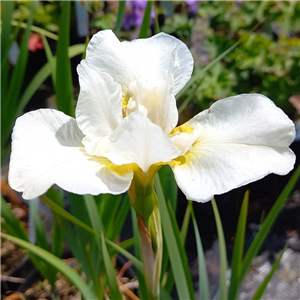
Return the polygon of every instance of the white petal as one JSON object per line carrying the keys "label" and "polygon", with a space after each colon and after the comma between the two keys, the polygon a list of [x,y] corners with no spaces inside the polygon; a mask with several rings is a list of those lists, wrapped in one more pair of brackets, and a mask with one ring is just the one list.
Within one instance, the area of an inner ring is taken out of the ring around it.
{"label": "white petal", "polygon": [[163,80],[154,88],[148,85],[146,81],[139,80],[135,83],[136,85],[136,95],[133,96],[137,101],[137,109],[142,112],[148,118],[154,123],[161,127],[165,133],[169,133],[177,124],[178,120],[178,111],[176,105],[176,101],[172,91],[173,83],[172,76],[170,73],[167,80]]}
{"label": "white petal", "polygon": [[136,163],[144,172],[147,172],[150,166],[156,163],[163,162],[168,162],[179,155],[179,152],[168,137],[159,126],[155,125],[140,112],[138,111],[132,113],[127,117],[123,121],[113,134],[109,138],[108,146],[109,152],[103,155],[115,164],[120,165],[132,163]]}
{"label": "white petal", "polygon": [[186,83],[190,78],[193,68],[193,59],[191,54],[186,45],[176,38],[166,34],[160,33],[148,39],[140,39],[129,42],[127,41],[120,43],[111,30],[105,30],[99,32],[93,36],[87,48],[86,60],[89,66],[96,68],[100,71],[109,73],[116,81],[122,84],[123,93],[129,90],[130,82],[140,79],[154,82],[158,82],[165,77],[169,70],[173,75],[175,84],[174,93],[175,95]]}
{"label": "white petal", "polygon": [[83,60],[77,69],[79,76],[80,88],[80,92],[76,110],[76,120],[79,127],[86,136],[92,140],[101,136],[106,136],[110,135],[122,120],[122,95],[120,85],[113,81],[113,79],[107,73],[101,73],[96,70],[89,68],[85,61]]}
{"label": "white petal", "polygon": [[81,142],[83,135],[77,126],[75,119],[69,117],[60,112],[49,109],[42,109],[40,110],[28,113],[17,119],[12,136],[12,150],[9,173],[9,183],[13,189],[22,192],[25,199],[32,199],[46,192],[51,185],[56,184],[68,191],[79,194],[88,194],[110,193],[117,194],[126,191],[129,187],[133,176],[132,171],[119,167],[113,166],[107,159],[103,158],[92,157],[86,154]]}
{"label": "white petal", "polygon": [[85,59],[89,66],[96,69],[100,72],[104,72],[110,74],[116,82],[121,83],[124,88],[129,87],[130,82],[133,77],[132,71],[130,67],[130,62],[128,59],[128,53],[125,53],[122,48],[120,42],[111,30],[103,30],[93,35],[87,47],[86,52],[86,59]]}
{"label": "white petal", "polygon": [[253,94],[232,97],[218,101],[207,110],[202,112],[187,123],[199,133],[199,137],[187,154],[176,161],[171,165],[175,174],[176,181],[188,199],[203,202],[210,200],[216,194],[221,194],[235,188],[257,180],[271,173],[285,175],[292,169],[295,162],[295,155],[288,147],[295,138],[295,130],[292,121],[265,96]]}

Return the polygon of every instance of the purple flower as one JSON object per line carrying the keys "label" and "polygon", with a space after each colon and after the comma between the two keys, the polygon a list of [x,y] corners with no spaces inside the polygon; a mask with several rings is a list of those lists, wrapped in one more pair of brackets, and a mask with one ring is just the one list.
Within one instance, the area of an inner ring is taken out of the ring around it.
{"label": "purple flower", "polygon": [[[145,9],[147,4],[147,1],[127,1],[126,4],[126,12],[124,16],[123,27],[126,29],[130,29],[130,28],[135,26],[137,27],[141,26],[143,20],[144,14]],[[154,18],[155,20],[155,12],[153,7],[152,6],[151,17],[151,23],[152,25]]]}
{"label": "purple flower", "polygon": [[197,14],[198,10],[198,7],[201,1],[197,1],[189,0],[184,2],[189,6],[189,12],[194,13],[192,14]]}

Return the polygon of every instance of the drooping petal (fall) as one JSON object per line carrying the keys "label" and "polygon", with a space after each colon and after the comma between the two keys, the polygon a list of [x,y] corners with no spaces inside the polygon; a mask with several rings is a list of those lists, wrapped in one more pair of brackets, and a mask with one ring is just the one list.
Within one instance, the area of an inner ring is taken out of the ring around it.
{"label": "drooping petal (fall)", "polygon": [[158,82],[166,76],[167,72],[171,72],[174,78],[174,94],[178,93],[190,78],[193,68],[193,59],[191,54],[186,45],[179,40],[167,34],[160,33],[150,38],[134,40],[130,42],[120,42],[111,30],[105,30],[99,32],[93,36],[87,48],[86,55],[86,60],[89,66],[96,68],[100,71],[110,74],[114,79],[122,85],[122,89],[125,94],[130,88],[130,83],[139,79],[154,82]]}
{"label": "drooping petal (fall)", "polygon": [[23,193],[24,199],[32,199],[44,193],[49,189],[51,185],[56,184],[67,191],[79,194],[92,194],[107,193],[118,194],[124,192],[129,188],[133,175],[132,171],[124,166],[116,168],[111,162],[104,158],[93,157],[87,154],[81,142],[83,135],[79,129],[75,120],[58,111],[50,109],[42,109],[28,113],[17,119],[12,136],[12,150],[9,173],[9,183],[12,188]]}
{"label": "drooping petal (fall)", "polygon": [[106,73],[102,73],[95,69],[89,68],[85,60],[83,60],[77,68],[77,71],[79,75],[80,88],[80,92],[76,109],[76,120],[78,125],[81,130],[88,138],[92,140],[101,136],[107,136],[112,133],[121,121],[122,119],[122,95],[120,85],[113,81],[112,77]]}
{"label": "drooping petal (fall)", "polygon": [[137,111],[130,114],[128,117],[124,118],[121,124],[109,138],[107,144],[107,153],[101,153],[101,155],[105,156],[112,162],[117,165],[136,163],[141,168],[143,172],[147,172],[151,165],[161,162],[167,162],[177,157],[180,153],[160,127],[153,123],[140,112]]}
{"label": "drooping petal (fall)", "polygon": [[295,161],[295,155],[288,147],[295,138],[295,130],[292,121],[270,100],[264,96],[256,94],[245,94],[217,101],[210,108],[197,115],[186,124],[198,132],[199,136],[188,152],[171,163],[177,183],[188,199],[203,202],[210,200],[214,195],[223,193],[261,178],[271,173],[285,175],[292,169]]}

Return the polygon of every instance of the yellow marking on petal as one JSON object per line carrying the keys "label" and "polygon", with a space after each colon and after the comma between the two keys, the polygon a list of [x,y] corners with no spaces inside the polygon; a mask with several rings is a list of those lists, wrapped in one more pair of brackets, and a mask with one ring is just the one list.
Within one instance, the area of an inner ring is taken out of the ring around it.
{"label": "yellow marking on petal", "polygon": [[128,103],[130,99],[131,96],[127,93],[126,93],[124,97],[123,95],[122,104],[122,113],[124,119],[127,115],[127,109]]}
{"label": "yellow marking on petal", "polygon": [[94,160],[105,166],[105,168],[109,169],[114,172],[118,174],[119,176],[124,177],[126,176],[127,172],[134,169],[134,165],[136,164],[131,164],[117,165],[113,164],[110,160],[104,157],[98,157],[94,156],[93,159]]}
{"label": "yellow marking on petal", "polygon": [[182,125],[175,128],[171,131],[169,135],[171,135],[177,132],[193,133],[193,129],[194,131],[193,126],[192,128],[189,124],[188,126],[188,123],[184,123],[186,124],[182,124]]}

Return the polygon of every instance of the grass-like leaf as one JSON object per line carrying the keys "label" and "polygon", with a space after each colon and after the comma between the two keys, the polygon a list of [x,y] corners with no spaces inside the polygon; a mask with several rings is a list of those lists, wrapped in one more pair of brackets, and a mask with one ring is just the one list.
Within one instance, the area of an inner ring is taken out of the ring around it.
{"label": "grass-like leaf", "polygon": [[275,203],[260,227],[258,232],[250,246],[244,258],[242,265],[241,273],[239,279],[239,285],[240,285],[247,273],[251,265],[252,261],[257,254],[270,230],[281,210],[287,198],[292,191],[295,185],[299,178],[300,174],[300,166],[298,166],[287,184],[283,190]]}
{"label": "grass-like leaf", "polygon": [[59,38],[57,46],[57,54],[56,77],[56,96],[57,106],[59,110],[70,116],[74,116],[73,90],[70,59],[69,61],[68,56],[68,51],[70,35],[70,19],[71,1],[61,1],[62,8],[62,12],[60,17],[59,32]]}
{"label": "grass-like leaf", "polygon": [[[30,16],[28,22],[29,27],[25,30],[21,44],[18,58],[17,62],[15,66],[11,78],[6,82],[7,84],[9,80],[9,87],[5,95],[2,94],[1,124],[1,145],[5,145],[8,140],[9,136],[11,132],[10,130],[14,121],[15,115],[15,111],[18,103],[18,99],[21,91],[22,86],[28,58],[28,42],[30,34],[30,27],[33,21],[33,8],[35,4],[31,3],[30,8]],[[4,159],[3,155],[1,155],[2,163]]]}
{"label": "grass-like leaf", "polygon": [[115,270],[114,268],[106,246],[104,236],[102,231],[101,240],[102,238],[102,249],[105,272],[109,288],[110,297],[111,299],[122,300],[122,296],[121,296],[117,282]]}
{"label": "grass-like leaf", "polygon": [[174,177],[174,174],[171,169],[168,165],[162,167],[159,171],[159,175],[163,191],[164,191],[165,198],[166,200],[171,202],[174,211],[176,214],[177,207],[178,189],[177,184]]}
{"label": "grass-like leaf", "polygon": [[216,225],[217,229],[219,246],[220,256],[220,278],[219,283],[220,299],[225,300],[227,299],[227,267],[228,269],[227,262],[227,256],[226,245],[225,241],[223,228],[221,220],[217,206],[215,199],[213,198],[211,201],[215,218]]}
{"label": "grass-like leaf", "polygon": [[198,259],[199,279],[199,283],[200,299],[203,300],[210,299],[210,295],[208,277],[205,258],[204,252],[198,227],[194,213],[192,201],[188,201],[190,202],[188,204],[191,212],[191,216],[194,228],[196,243]]}
{"label": "grass-like leaf", "polygon": [[52,82],[55,90],[56,82],[56,60],[55,60],[53,55],[46,37],[43,35],[41,35],[46,55],[47,59],[47,60],[50,64],[51,68],[51,72]]}
{"label": "grass-like leaf", "polygon": [[[45,196],[41,196],[40,198],[57,214],[66,220],[67,220],[86,230],[88,232],[96,236],[101,236],[99,232],[97,232],[92,228],[71,214],[65,210],[60,206]],[[142,270],[143,266],[143,265],[140,260],[135,257],[132,255],[127,251],[111,241],[107,239],[106,238],[106,243],[111,247],[124,256],[129,260],[131,260],[137,269]]]}
{"label": "grass-like leaf", "polygon": [[34,231],[35,229],[36,244],[40,247],[48,251],[49,251],[49,246],[48,244],[46,232],[40,216],[38,211],[37,204],[36,200],[33,200],[29,202],[30,215],[31,215],[33,221]]}
{"label": "grass-like leaf", "polygon": [[[49,62],[44,65],[34,77],[22,95],[19,102],[17,115],[18,114],[22,112],[22,111],[29,101],[34,94],[44,81],[50,76],[52,71],[52,67],[50,62]],[[83,53],[85,49],[85,45],[83,44],[77,44],[69,47],[68,52],[68,59],[70,59],[74,57]],[[56,57],[54,57],[54,61],[56,65]]]}
{"label": "grass-like leaf", "polygon": [[[238,41],[221,54],[217,57],[215,59],[202,69],[197,72],[194,73],[191,78],[181,91],[178,93],[176,97],[178,101],[182,101],[181,100],[186,93],[192,86],[195,83],[200,81],[203,77],[206,72],[218,62],[221,60],[232,51],[241,44],[242,40],[242,38],[241,37]],[[193,98],[193,93],[192,93],[187,97],[186,97],[179,107],[178,111],[181,113]],[[267,17],[265,17],[252,28],[249,32],[250,33],[252,32],[265,21]]]}
{"label": "grass-like leaf", "polygon": [[125,11],[126,1],[119,1],[119,5],[117,17],[115,32],[116,36],[119,36],[120,31],[122,27],[124,14]]}
{"label": "grass-like leaf", "polygon": [[245,194],[241,208],[239,216],[234,246],[232,257],[231,270],[231,278],[230,285],[228,293],[228,299],[236,299],[239,287],[238,283],[241,271],[242,261],[244,249],[245,234],[248,208],[249,194],[248,190]]}
{"label": "grass-like leaf", "polygon": [[5,221],[6,227],[7,225],[9,229],[8,233],[29,242],[29,239],[27,234],[25,230],[22,226],[19,219],[17,219],[8,205],[1,195],[1,216]]}
{"label": "grass-like leaf", "polygon": [[252,298],[252,300],[261,299],[266,288],[269,282],[272,278],[275,272],[278,268],[280,264],[281,259],[284,253],[287,248],[287,246],[285,246],[283,250],[281,252],[279,256],[272,266],[272,267],[269,273],[262,282],[256,291]]}
{"label": "grass-like leaf", "polygon": [[155,174],[155,188],[157,193],[162,222],[162,226],[164,237],[169,255],[178,294],[180,299],[194,299],[194,293],[191,276],[187,259],[185,250],[181,240],[180,233],[176,219],[173,211],[168,209],[168,207],[165,201],[164,193],[161,186],[160,181],[158,174]]}
{"label": "grass-like leaf", "polygon": [[142,24],[140,28],[139,37],[140,38],[147,38],[150,26],[151,16],[152,5],[152,1],[147,1],[146,9],[145,10]]}
{"label": "grass-like leaf", "polygon": [[19,246],[27,250],[27,251],[36,255],[54,267],[58,271],[66,277],[72,284],[78,288],[78,289],[83,295],[85,299],[97,299],[91,288],[85,283],[78,273],[77,273],[70,267],[54,255],[41,248],[21,239],[12,236],[7,234],[1,233],[2,237],[7,239],[13,242]]}

